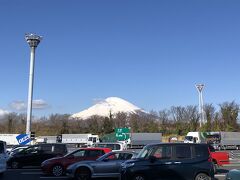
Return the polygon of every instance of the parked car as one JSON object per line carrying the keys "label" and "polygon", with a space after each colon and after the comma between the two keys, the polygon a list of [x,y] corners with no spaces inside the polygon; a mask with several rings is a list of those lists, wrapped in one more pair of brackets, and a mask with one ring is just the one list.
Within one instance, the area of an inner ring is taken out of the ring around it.
{"label": "parked car", "polygon": [[56,176],[60,176],[64,174],[67,167],[72,164],[80,161],[89,160],[95,160],[104,154],[109,152],[112,150],[108,148],[81,148],[79,149],[74,151],[62,157],[58,157],[49,159],[45,161],[41,164],[41,168],[44,174],[50,174]]}
{"label": "parked car", "polygon": [[111,151],[122,151],[127,149],[127,145],[126,143],[118,142],[99,142],[101,143],[96,143],[92,146],[96,147],[109,148],[113,150]]}
{"label": "parked car", "polygon": [[78,180],[87,180],[93,178],[97,178],[102,177],[100,178],[112,177],[110,178],[116,177],[120,177],[120,167],[121,163],[129,159],[135,158],[137,155],[137,153],[132,151],[113,151],[115,152],[110,152],[102,156],[95,161],[84,161],[75,163],[69,166],[66,171],[66,175],[72,178],[74,178]]}
{"label": "parked car", "polygon": [[0,141],[0,174],[3,174],[6,170],[7,165],[6,164],[7,157],[8,157],[6,149],[6,142],[4,141]]}
{"label": "parked car", "polygon": [[233,169],[229,171],[226,175],[225,180],[239,180],[240,178],[240,170],[236,169]]}
{"label": "parked car", "polygon": [[210,152],[210,156],[211,155],[214,166],[214,171],[217,172],[218,167],[221,166],[226,165],[224,164],[229,164],[230,162],[229,157],[229,153],[224,151],[215,151],[215,148],[211,145],[209,145]]}
{"label": "parked car", "polygon": [[41,164],[44,160],[58,156],[62,156],[66,154],[67,152],[67,148],[65,144],[52,143],[50,144],[41,144],[29,146],[30,147],[26,148],[21,151],[14,154],[10,155],[8,161],[7,160],[7,165],[12,168],[20,168],[24,166],[40,166]]}
{"label": "parked car", "polygon": [[144,147],[135,159],[126,161],[121,165],[121,179],[126,180],[155,180],[159,179],[184,180],[203,180],[201,179],[209,180],[214,177],[214,170],[209,148],[208,144],[199,144],[177,143],[163,143],[159,144],[151,144]]}

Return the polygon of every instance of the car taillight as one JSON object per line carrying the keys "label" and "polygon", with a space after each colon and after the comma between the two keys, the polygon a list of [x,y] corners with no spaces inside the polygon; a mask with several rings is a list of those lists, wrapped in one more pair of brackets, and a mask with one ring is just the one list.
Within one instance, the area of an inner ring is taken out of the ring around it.
{"label": "car taillight", "polygon": [[210,155],[208,159],[209,162],[213,162],[212,157]]}
{"label": "car taillight", "polygon": [[213,162],[211,152],[209,146],[208,148],[209,156],[208,160],[209,162]]}

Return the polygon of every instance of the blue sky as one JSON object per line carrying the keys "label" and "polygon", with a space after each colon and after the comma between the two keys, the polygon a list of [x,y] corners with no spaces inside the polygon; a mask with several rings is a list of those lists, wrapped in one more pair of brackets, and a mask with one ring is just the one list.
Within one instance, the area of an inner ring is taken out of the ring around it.
{"label": "blue sky", "polygon": [[153,110],[157,111],[175,106],[198,105],[198,96],[195,83],[205,83],[204,102],[211,103],[215,106],[226,101],[235,101],[239,104],[240,90],[239,80],[240,52],[240,1],[206,0],[195,1],[191,0],[59,0],[26,0],[22,1],[14,0],[0,0],[1,35],[0,46],[1,77],[0,110],[12,112],[25,113],[24,105],[27,100],[30,54],[30,50],[24,38],[25,32],[34,32],[44,37],[36,51],[35,73],[33,99],[39,101],[39,108],[33,110],[33,115],[42,116],[47,116],[52,113],[75,113],[87,108],[92,105],[94,99],[101,99],[113,96],[122,98],[148,111]]}

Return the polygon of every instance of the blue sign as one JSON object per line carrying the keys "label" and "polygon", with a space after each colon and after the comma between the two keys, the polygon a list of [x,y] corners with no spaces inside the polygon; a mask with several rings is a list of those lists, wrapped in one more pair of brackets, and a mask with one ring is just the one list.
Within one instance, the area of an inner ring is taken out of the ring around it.
{"label": "blue sign", "polygon": [[28,144],[31,140],[30,136],[27,134],[21,134],[17,136],[16,137],[17,140],[20,145],[24,145]]}

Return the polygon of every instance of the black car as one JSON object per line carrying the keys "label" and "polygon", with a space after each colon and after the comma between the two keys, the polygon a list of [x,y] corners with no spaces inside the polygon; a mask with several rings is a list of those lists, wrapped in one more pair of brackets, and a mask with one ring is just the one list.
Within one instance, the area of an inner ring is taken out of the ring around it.
{"label": "black car", "polygon": [[29,146],[29,147],[24,149],[21,151],[10,156],[7,162],[7,165],[12,168],[20,168],[24,166],[40,166],[41,164],[44,160],[58,156],[62,156],[66,154],[67,152],[67,148],[65,144],[51,143],[53,144],[41,144]]}
{"label": "black car", "polygon": [[121,163],[129,159],[132,159],[136,157],[137,153],[132,151],[113,151],[115,152],[110,152],[100,157],[95,161],[85,161],[77,162],[69,166],[66,171],[67,176],[71,177],[71,178],[88,180],[89,179],[102,177],[100,178],[107,178],[112,177],[110,178],[116,177],[120,177],[120,167]]}
{"label": "black car", "polygon": [[134,160],[128,160],[121,164],[121,175],[123,180],[186,180],[204,180],[202,179],[210,180],[214,178],[214,170],[212,160],[210,155],[209,146],[206,144],[200,144],[178,143],[164,143],[160,144],[152,144],[145,146]]}

